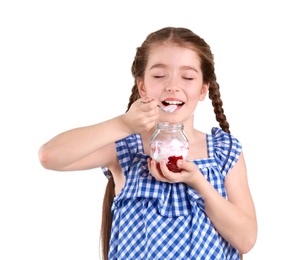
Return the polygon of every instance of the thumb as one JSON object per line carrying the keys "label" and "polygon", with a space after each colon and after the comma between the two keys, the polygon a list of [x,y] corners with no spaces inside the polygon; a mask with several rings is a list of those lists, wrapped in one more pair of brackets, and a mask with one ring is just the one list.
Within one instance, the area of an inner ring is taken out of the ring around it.
{"label": "thumb", "polygon": [[196,169],[196,165],[193,163],[189,161],[183,160],[178,160],[176,164],[178,168],[180,168],[186,171],[191,172],[195,170]]}

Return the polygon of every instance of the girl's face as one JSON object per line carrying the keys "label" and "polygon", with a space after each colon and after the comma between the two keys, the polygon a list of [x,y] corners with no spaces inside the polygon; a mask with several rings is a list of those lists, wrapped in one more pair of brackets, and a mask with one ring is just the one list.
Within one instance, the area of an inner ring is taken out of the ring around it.
{"label": "girl's face", "polygon": [[200,65],[200,60],[197,54],[193,50],[175,45],[171,44],[164,44],[156,47],[151,50],[148,59],[148,63],[145,72],[143,80],[139,79],[138,82],[138,86],[141,97],[149,97],[157,100],[158,103],[162,106],[173,104],[177,104],[178,108],[171,114],[164,112],[160,113],[161,120],[171,121],[172,123],[179,122],[183,122],[192,117],[198,102],[199,101],[204,99],[208,91],[208,84],[203,84],[203,77]]}

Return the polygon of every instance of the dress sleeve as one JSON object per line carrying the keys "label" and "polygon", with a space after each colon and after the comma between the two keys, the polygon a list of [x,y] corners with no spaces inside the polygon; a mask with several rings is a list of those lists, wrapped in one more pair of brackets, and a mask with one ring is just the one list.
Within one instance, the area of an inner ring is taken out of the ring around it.
{"label": "dress sleeve", "polygon": [[129,171],[131,165],[136,155],[139,151],[139,149],[140,139],[138,135],[131,135],[123,139],[116,141],[116,149],[119,162],[125,176],[126,176]]}
{"label": "dress sleeve", "polygon": [[212,135],[214,147],[214,156],[217,162],[221,169],[221,171],[224,177],[226,177],[226,176],[229,171],[236,163],[237,162],[242,150],[242,146],[240,142],[233,136],[232,135],[225,132],[222,129],[215,127],[213,128],[212,129]]}
{"label": "dress sleeve", "polygon": [[[131,135],[127,137],[122,139],[115,142],[118,159],[121,167],[124,173],[124,175],[126,175],[130,168],[131,164],[139,150],[142,143],[140,137],[137,135]],[[109,173],[108,168],[104,167],[101,168],[106,177],[109,178],[111,177]]]}

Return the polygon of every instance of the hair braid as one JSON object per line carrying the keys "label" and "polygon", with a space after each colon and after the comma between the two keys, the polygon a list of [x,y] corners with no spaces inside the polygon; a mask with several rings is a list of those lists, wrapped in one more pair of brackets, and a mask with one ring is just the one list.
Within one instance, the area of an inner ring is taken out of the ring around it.
{"label": "hair braid", "polygon": [[140,98],[140,95],[138,89],[136,82],[132,88],[131,94],[129,99],[129,103],[128,103],[126,112],[128,111],[130,107],[136,100]]}
{"label": "hair braid", "polygon": [[109,178],[108,177],[108,182],[106,186],[103,202],[102,206],[102,210],[101,231],[101,248],[103,259],[104,260],[108,260],[109,246],[109,242],[111,233],[112,221],[113,215],[111,211],[111,207],[115,196],[115,185],[114,181],[113,176],[110,170],[108,170]]}
{"label": "hair braid", "polygon": [[215,115],[218,122],[221,128],[224,132],[230,133],[229,127],[229,123],[227,121],[225,114],[224,115],[223,103],[221,99],[221,97],[219,89],[219,85],[216,81],[212,81],[211,83],[210,81],[209,92],[209,98],[211,99],[214,110]]}

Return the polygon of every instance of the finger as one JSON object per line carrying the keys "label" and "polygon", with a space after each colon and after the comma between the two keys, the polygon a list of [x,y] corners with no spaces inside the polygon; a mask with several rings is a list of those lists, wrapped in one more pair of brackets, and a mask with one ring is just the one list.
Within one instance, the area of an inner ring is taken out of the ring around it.
{"label": "finger", "polygon": [[168,169],[166,162],[164,159],[161,159],[160,162],[160,170],[162,174],[162,176],[168,181],[166,182],[170,182],[172,183],[173,172]]}
{"label": "finger", "polygon": [[152,175],[156,180],[164,182],[168,182],[170,181],[166,179],[163,174],[161,170],[158,166],[156,161],[151,159],[150,157],[147,161],[148,161],[148,163],[149,169]]}
{"label": "finger", "polygon": [[148,162],[149,169],[152,175],[157,178],[160,179],[161,177],[162,176],[156,161],[150,158],[147,160]]}
{"label": "finger", "polygon": [[176,163],[177,167],[183,170],[190,172],[194,171],[196,168],[195,164],[191,162],[184,160],[178,160]]}
{"label": "finger", "polygon": [[165,177],[165,175],[170,175],[168,174],[172,172],[170,171],[169,170],[164,159],[160,159],[160,167],[161,171]]}
{"label": "finger", "polygon": [[142,112],[143,111],[145,112],[150,111],[155,109],[156,110],[155,113],[158,111],[157,105],[157,101],[152,98],[148,97],[144,98],[141,98],[140,100]]}
{"label": "finger", "polygon": [[150,103],[153,99],[154,98],[148,97],[143,97],[139,99],[140,102],[144,104]]}

